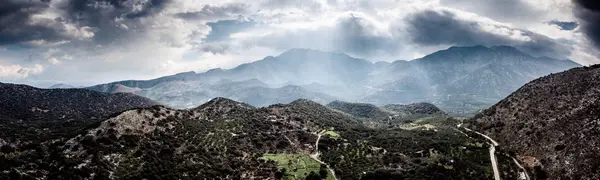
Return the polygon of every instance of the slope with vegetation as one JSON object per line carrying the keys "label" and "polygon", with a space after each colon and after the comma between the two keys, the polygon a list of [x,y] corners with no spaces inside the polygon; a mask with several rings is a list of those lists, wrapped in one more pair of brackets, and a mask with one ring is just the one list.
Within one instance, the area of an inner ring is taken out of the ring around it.
{"label": "slope with vegetation", "polygon": [[600,146],[600,80],[600,64],[589,67],[575,68],[564,72],[550,75],[537,79],[527,84],[497,104],[472,119],[472,125],[473,129],[488,135],[500,143],[501,150],[516,157],[535,178],[540,179],[550,178],[555,179],[600,179],[600,174],[598,170],[600,166],[598,150]]}
{"label": "slope with vegetation", "polygon": [[410,128],[433,127],[427,121],[437,121],[446,119],[447,115],[446,113],[438,108],[434,105],[429,103],[416,103],[403,105],[397,104],[390,104],[380,107],[366,103],[354,103],[339,101],[334,101],[327,104],[327,107],[342,112],[359,119],[365,126],[376,128],[390,128],[399,127]]}
{"label": "slope with vegetation", "polygon": [[[40,89],[25,85],[9,84],[0,83],[0,146],[7,149],[24,148],[30,150],[41,147],[35,147],[42,141],[58,138],[67,138],[77,134],[88,126],[93,125],[105,119],[111,115],[130,109],[148,107],[158,104],[150,99],[130,94],[124,94],[120,93],[114,94],[102,93],[85,89]],[[5,145],[8,143],[12,143],[12,145]]]}
{"label": "slope with vegetation", "polygon": [[323,179],[375,179],[388,178],[429,179],[451,177],[459,179],[472,178],[491,178],[491,170],[486,146],[483,140],[470,138],[455,130],[456,121],[449,119],[440,123],[436,130],[419,129],[407,130],[398,128],[377,130],[365,127],[355,118],[332,110],[310,100],[297,100],[288,104],[278,104],[260,108],[223,98],[216,98],[196,108],[180,110],[159,106],[129,110],[94,125],[87,126],[75,136],[57,138],[38,142],[33,149],[13,147],[11,143],[3,143],[0,155],[0,176],[15,179],[41,178],[46,179],[190,179],[266,179],[270,178]]}

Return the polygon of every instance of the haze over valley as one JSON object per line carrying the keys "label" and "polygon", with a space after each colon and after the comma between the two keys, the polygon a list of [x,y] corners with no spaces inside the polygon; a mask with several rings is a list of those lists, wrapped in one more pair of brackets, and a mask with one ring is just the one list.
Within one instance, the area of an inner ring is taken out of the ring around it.
{"label": "haze over valley", "polygon": [[129,92],[149,98],[175,108],[190,108],[195,107],[215,97],[224,97],[258,106],[265,106],[278,103],[288,103],[301,98],[325,104],[334,100],[371,103],[376,105],[395,104],[405,104],[421,102],[430,102],[451,113],[464,115],[489,107],[529,81],[542,76],[563,71],[581,65],[569,60],[561,60],[544,57],[534,57],[509,46],[473,46],[469,47],[453,47],[433,53],[422,58],[409,61],[398,60],[390,63],[380,62],[376,63],[352,57],[345,54],[305,49],[293,49],[275,57],[271,56],[230,69],[213,69],[203,73],[186,72],[149,80],[130,80],[92,86],[87,89],[110,93],[119,92]]}

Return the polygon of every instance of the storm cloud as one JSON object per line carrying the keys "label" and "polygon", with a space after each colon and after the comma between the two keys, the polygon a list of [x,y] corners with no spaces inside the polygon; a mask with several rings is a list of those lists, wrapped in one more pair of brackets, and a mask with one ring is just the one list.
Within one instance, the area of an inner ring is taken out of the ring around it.
{"label": "storm cloud", "polygon": [[514,22],[515,20],[522,21],[536,21],[543,12],[542,10],[537,9],[530,4],[526,1],[522,0],[441,0],[441,4],[446,6],[455,8],[489,17],[498,21],[503,22]]}
{"label": "storm cloud", "polygon": [[476,16],[460,16],[455,12],[443,9],[436,10],[426,10],[415,13],[406,18],[409,34],[413,42],[423,45],[457,45],[462,46],[483,45],[487,46],[502,45],[506,45],[513,46],[532,55],[565,58],[570,54],[569,48],[564,46],[545,36],[526,30],[511,27],[504,24],[489,22]]}
{"label": "storm cloud", "polygon": [[581,19],[581,29],[586,35],[594,44],[600,50],[600,3],[596,1],[588,0],[572,0],[576,3],[576,7],[574,10],[577,17]]}
{"label": "storm cloud", "polygon": [[384,60],[415,59],[451,46],[494,45],[510,45],[532,55],[572,59],[583,64],[597,63],[599,50],[589,47],[599,46],[598,7],[588,1],[554,0],[543,1],[527,0],[380,0],[376,1],[360,0],[258,0],[254,1],[236,0],[203,0],[199,1],[179,0],[5,0],[0,6],[0,67],[6,76],[17,82],[56,81],[78,85],[128,79],[147,79],[187,71],[203,71],[213,68],[226,68],[279,54],[292,48],[305,48],[346,53],[352,56],[374,61]]}
{"label": "storm cloud", "polygon": [[60,18],[55,18],[35,16],[33,15],[45,12],[49,7],[49,1],[8,0],[0,5],[0,45],[11,44],[17,43],[26,45],[39,46],[65,43],[71,40],[89,38],[94,36],[94,33],[90,27],[86,26],[80,26],[69,23]]}
{"label": "storm cloud", "polygon": [[249,20],[223,20],[219,21],[206,23],[211,28],[210,33],[206,36],[205,41],[207,42],[220,41],[228,39],[230,35],[234,33],[241,32],[256,25],[257,24],[253,21]]}
{"label": "storm cloud", "polygon": [[573,30],[579,26],[580,25],[576,22],[568,22],[562,21],[554,20],[547,23],[555,25],[557,26],[562,30]]}

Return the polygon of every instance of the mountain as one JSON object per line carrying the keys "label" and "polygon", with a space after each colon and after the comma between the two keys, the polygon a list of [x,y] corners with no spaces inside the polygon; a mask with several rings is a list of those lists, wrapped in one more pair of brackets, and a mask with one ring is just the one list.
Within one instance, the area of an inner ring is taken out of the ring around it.
{"label": "mountain", "polygon": [[72,85],[60,83],[56,84],[55,84],[47,88],[50,89],[64,89],[75,88],[79,88],[81,87],[77,87]]}
{"label": "mountain", "polygon": [[[276,57],[270,56],[260,60],[240,65],[232,69],[213,69],[203,73],[187,72],[145,81],[137,81],[133,80],[116,82],[88,87],[88,89],[104,92],[113,92],[120,85],[141,90],[138,94],[174,107],[192,107],[207,101],[214,96],[203,96],[210,93],[214,85],[218,86],[224,81],[242,82],[247,81],[259,81],[265,84],[244,88],[247,92],[236,90],[242,94],[251,94],[258,88],[268,88],[270,92],[289,85],[301,87],[303,92],[294,97],[312,99],[316,96],[326,95],[337,100],[366,102],[377,105],[429,102],[452,114],[468,114],[480,109],[484,109],[499,101],[524,84],[536,78],[552,73],[563,71],[581,65],[569,60],[558,60],[545,57],[534,57],[508,46],[485,47],[480,45],[470,47],[453,47],[430,54],[421,58],[409,61],[400,60],[390,63],[382,62],[372,63],[368,61],[351,57],[345,54],[304,49],[293,49],[285,52]],[[153,90],[172,82],[181,82],[182,86],[172,85],[171,89],[182,89],[187,91],[187,86],[195,86],[193,96],[183,96],[183,92],[173,96],[170,91]],[[262,96],[268,99],[260,100],[254,97],[252,105],[259,106],[273,102],[286,103],[290,100],[282,101],[285,97]],[[216,95],[239,100],[244,100],[225,93]],[[189,85],[192,81],[195,85]]]}
{"label": "mountain", "polygon": [[289,85],[279,88],[275,88],[255,87],[246,89],[242,89],[237,91],[232,92],[228,97],[255,105],[260,106],[266,106],[271,104],[284,103],[289,103],[295,100],[300,99],[309,99],[309,100],[324,104],[334,100],[338,98],[326,94],[314,92],[309,91],[302,87],[293,85]]}
{"label": "mountain", "polygon": [[513,155],[538,179],[548,178],[553,179],[600,179],[600,174],[598,170],[600,166],[598,150],[600,146],[600,80],[600,64],[596,66],[575,68],[567,71],[550,75],[531,81],[498,103],[472,119],[472,128],[489,136],[498,142],[503,151]]}
{"label": "mountain", "polygon": [[108,94],[85,89],[41,89],[25,85],[0,83],[0,114],[16,119],[20,119],[26,121],[49,120],[56,120],[60,119],[65,120],[97,119],[108,116],[114,113],[134,108],[147,107],[157,104],[156,102],[136,95],[120,93]]}
{"label": "mountain", "polygon": [[35,142],[33,141],[48,139],[56,137],[67,137],[88,125],[96,123],[114,114],[130,109],[144,107],[148,107],[158,104],[149,99],[131,94],[124,94],[120,93],[112,94],[102,93],[85,89],[41,89],[25,85],[11,84],[0,83],[0,139],[3,141],[14,142],[18,142],[17,147]]}
{"label": "mountain", "polygon": [[224,98],[216,98],[195,108],[181,110],[160,106],[128,110],[93,125],[87,126],[75,136],[63,137],[39,142],[30,148],[13,148],[13,143],[1,142],[0,175],[6,179],[26,179],[30,178],[51,179],[259,179],[314,179],[434,179],[451,177],[458,179],[491,179],[487,148],[481,139],[467,137],[453,128],[457,121],[444,119],[445,123],[436,124],[435,130],[425,129],[372,129],[364,127],[357,119],[330,109],[310,100],[297,100],[287,104],[278,104],[260,108]]}
{"label": "mountain", "polygon": [[419,124],[427,124],[426,120],[433,119],[443,119],[448,115],[431,103],[417,103],[404,105],[396,104],[390,104],[380,107],[366,103],[355,103],[339,101],[334,101],[327,104],[326,106],[330,108],[350,115],[361,120],[362,123],[366,126],[374,128],[390,128],[397,127],[404,128],[419,127]]}
{"label": "mountain", "polygon": [[415,103],[411,104],[402,105],[398,104],[390,104],[383,106],[384,109],[395,112],[400,113],[404,115],[417,115],[415,116],[424,115],[445,115],[446,113],[442,110],[440,109],[436,106],[430,103]]}
{"label": "mountain", "polygon": [[[188,108],[195,107],[208,101],[214,97],[226,97],[251,104],[255,106],[266,106],[278,103],[288,103],[300,98],[308,99],[322,103],[325,103],[337,99],[335,97],[325,94],[310,91],[300,86],[290,85],[278,88],[273,88],[261,81],[254,79],[239,81],[234,81],[225,79],[214,83],[205,83],[201,81],[169,81],[160,83],[150,88],[143,89],[128,87],[124,88],[124,85],[114,84],[114,86],[119,86],[119,89],[130,89],[132,93],[153,99],[160,102],[176,108]],[[118,88],[112,88],[114,92]]]}
{"label": "mountain", "polygon": [[366,74],[370,72],[373,64],[366,60],[354,58],[342,53],[335,53],[304,49],[293,49],[283,53],[276,57],[269,56],[261,60],[250,63],[240,65],[230,70],[214,71],[209,71],[200,75],[205,79],[218,78],[218,79],[243,80],[250,78],[254,78],[275,86],[284,85],[290,83],[297,85],[313,83],[344,85],[348,84],[359,83],[364,80]]}
{"label": "mountain", "polygon": [[327,104],[327,107],[338,110],[356,117],[361,118],[370,118],[375,119],[386,120],[391,117],[391,112],[384,111],[384,110],[374,105],[366,103],[355,103],[339,101],[334,101]]}
{"label": "mountain", "polygon": [[447,111],[454,112],[466,109],[475,109],[484,108],[500,100],[524,84],[538,77],[580,66],[580,65],[572,61],[533,57],[508,46],[485,47],[480,45],[471,47],[454,47],[433,53],[424,57],[407,62],[403,61],[397,61],[383,70],[374,74],[375,79],[368,85],[379,91],[366,97],[361,101],[379,104],[393,104],[401,102],[407,103],[428,101],[432,102]]}

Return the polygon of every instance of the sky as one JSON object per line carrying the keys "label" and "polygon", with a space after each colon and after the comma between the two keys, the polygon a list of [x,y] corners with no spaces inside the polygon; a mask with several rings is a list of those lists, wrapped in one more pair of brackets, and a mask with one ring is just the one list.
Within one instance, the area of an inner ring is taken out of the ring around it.
{"label": "sky", "polygon": [[61,83],[84,86],[126,79],[149,79],[189,71],[201,72],[214,68],[231,68],[243,63],[259,60],[267,56],[275,56],[294,47],[347,53],[352,56],[373,61],[411,60],[451,46],[496,45],[509,45],[535,56],[546,56],[561,59],[570,59],[584,65],[600,64],[600,6],[593,0],[254,0],[250,1],[240,0],[3,0],[0,4],[0,82],[22,83],[38,86],[45,86]]}

